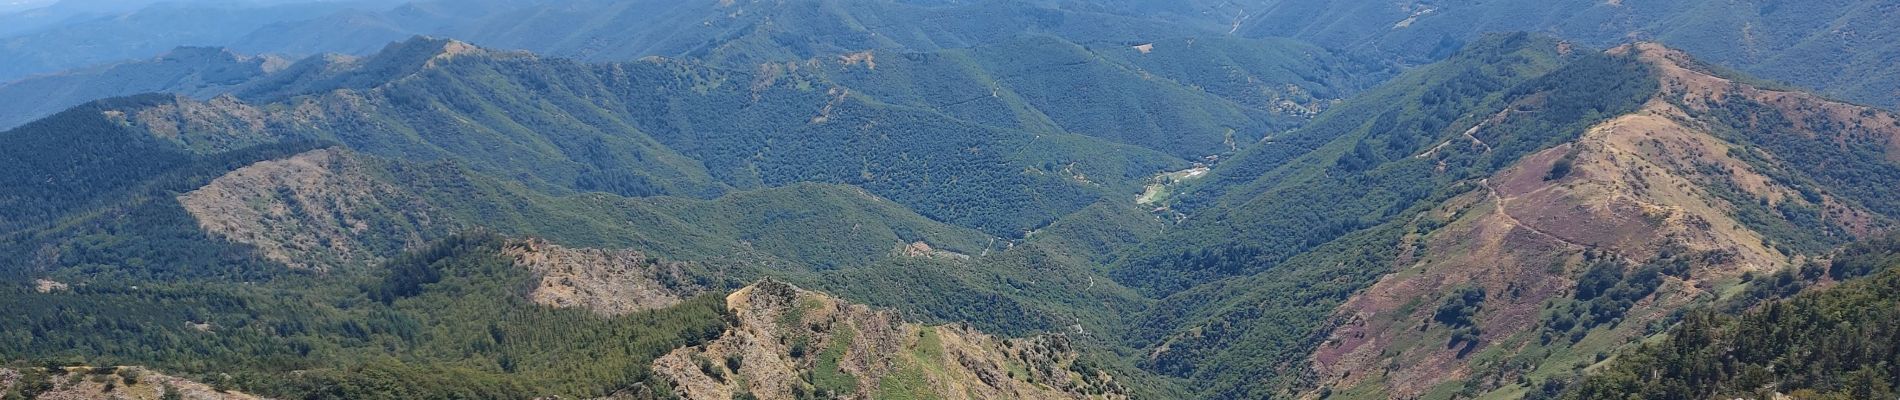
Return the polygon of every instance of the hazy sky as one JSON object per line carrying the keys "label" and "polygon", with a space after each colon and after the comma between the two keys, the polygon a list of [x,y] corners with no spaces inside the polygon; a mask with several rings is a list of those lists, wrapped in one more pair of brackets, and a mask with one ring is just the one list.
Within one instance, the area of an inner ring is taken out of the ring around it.
{"label": "hazy sky", "polygon": [[[121,11],[137,8],[144,5],[163,2],[186,3],[199,2],[249,3],[276,4],[325,1],[346,1],[366,3],[374,3],[374,0],[64,0],[65,5],[84,10],[107,11]],[[59,0],[0,0],[0,13],[10,13],[44,7],[63,2]],[[401,3],[405,0],[383,0],[382,2],[392,4]]]}
{"label": "hazy sky", "polygon": [[56,0],[0,0],[0,12],[10,12],[24,10],[44,6],[52,3]]}

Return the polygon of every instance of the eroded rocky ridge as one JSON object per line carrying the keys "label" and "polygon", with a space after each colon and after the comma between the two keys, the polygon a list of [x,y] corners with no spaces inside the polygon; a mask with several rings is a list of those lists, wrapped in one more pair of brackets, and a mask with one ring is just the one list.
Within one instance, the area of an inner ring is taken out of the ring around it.
{"label": "eroded rocky ridge", "polygon": [[1107,372],[1091,367],[1063,336],[1042,336],[1020,339],[997,338],[962,326],[929,326],[904,322],[894,312],[857,305],[774,281],[764,281],[729,295],[726,302],[738,321],[722,337],[706,345],[677,350],[655,361],[655,372],[671,382],[680,398],[726,400],[749,394],[760,399],[828,398],[867,399],[900,398],[986,399],[1125,399],[1127,390]]}

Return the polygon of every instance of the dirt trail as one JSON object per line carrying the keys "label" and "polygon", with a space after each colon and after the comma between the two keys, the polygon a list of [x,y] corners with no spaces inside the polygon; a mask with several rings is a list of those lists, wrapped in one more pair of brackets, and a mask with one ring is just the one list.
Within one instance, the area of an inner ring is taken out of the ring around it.
{"label": "dirt trail", "polygon": [[1492,199],[1499,215],[1515,226],[1520,227],[1526,230],[1567,244],[1586,248],[1590,247],[1555,234],[1550,233],[1528,224],[1524,223],[1509,212],[1507,205],[1508,200],[1503,197],[1497,189],[1490,184],[1489,179],[1483,179],[1480,184],[1488,190],[1488,197]]}

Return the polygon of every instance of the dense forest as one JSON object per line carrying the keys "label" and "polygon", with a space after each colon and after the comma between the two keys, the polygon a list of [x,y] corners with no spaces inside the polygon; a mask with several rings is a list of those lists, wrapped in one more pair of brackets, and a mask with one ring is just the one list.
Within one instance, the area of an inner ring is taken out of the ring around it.
{"label": "dense forest", "polygon": [[[1890,237],[1883,240],[1858,243],[1843,250],[1825,269],[1839,284],[1815,288],[1786,299],[1773,299],[1738,314],[1716,309],[1690,311],[1661,339],[1620,355],[1607,366],[1585,378],[1560,397],[1584,399],[1657,398],[1772,397],[1778,394],[1804,399],[1874,399],[1895,397],[1900,383],[1899,357],[1900,329],[1900,268],[1900,257],[1895,256],[1900,237]],[[1796,282],[1822,277],[1816,274],[1789,279]]]}
{"label": "dense forest", "polygon": [[[531,276],[501,257],[499,236],[478,233],[449,238],[391,260],[376,272],[357,277],[339,276],[295,278],[254,286],[201,283],[91,284],[52,294],[34,293],[31,288],[12,287],[0,294],[14,309],[6,317],[6,354],[40,362],[29,366],[142,365],[203,377],[215,386],[274,396],[317,399],[522,398],[552,394],[592,397],[663,382],[652,381],[647,363],[669,350],[710,339],[725,329],[724,302],[717,296],[704,296],[667,309],[608,318],[580,310],[557,310],[530,303],[522,296]],[[316,370],[300,377],[290,371]]]}
{"label": "dense forest", "polygon": [[[1413,217],[1454,195],[1480,188],[1467,180],[1483,176],[1520,156],[1564,140],[1595,121],[1633,108],[1646,90],[1643,66],[1630,60],[1593,55],[1565,63],[1557,59],[1548,42],[1518,34],[1473,47],[1451,61],[1401,78],[1405,83],[1366,94],[1365,102],[1349,102],[1301,131],[1228,162],[1209,182],[1247,180],[1190,196],[1222,196],[1212,199],[1191,197],[1183,202],[1203,202],[1210,212],[1192,216],[1169,234],[1175,240],[1133,250],[1116,267],[1116,277],[1168,300],[1146,314],[1135,339],[1140,346],[1166,347],[1169,351],[1147,361],[1150,367],[1172,375],[1220,382],[1203,395],[1214,397],[1264,397],[1298,384],[1293,375],[1276,382],[1249,382],[1241,378],[1251,372],[1289,368],[1282,364],[1317,345],[1313,337],[1332,308],[1388,271],[1404,234],[1434,227]],[[1509,120],[1480,132],[1488,150],[1458,136],[1498,110],[1533,94],[1563,105]],[[1433,159],[1413,157],[1440,143],[1453,143]],[[1319,147],[1309,153],[1296,149],[1302,145]],[[1434,132],[1429,138],[1411,132]]]}
{"label": "dense forest", "polygon": [[[178,98],[176,104],[114,106],[111,110],[135,116],[134,126],[149,132],[180,132],[173,140],[194,152],[210,153],[287,139],[329,140],[369,154],[415,160],[456,159],[482,171],[522,179],[539,190],[604,192],[627,196],[713,197],[727,192],[813,181],[856,185],[942,221],[1013,238],[1097,201],[1137,191],[1138,183],[1159,172],[1187,167],[1186,158],[1218,153],[1270,125],[1289,126],[1307,118],[1306,114],[1245,106],[1168,81],[1103,76],[1129,67],[1062,40],[1041,39],[967,55],[898,55],[922,62],[825,63],[742,71],[668,60],[596,65],[474,50],[459,42],[413,38],[351,65],[314,57],[266,79],[263,88],[207,102]],[[1359,72],[1333,66],[1334,71],[1316,78],[1284,73],[1257,84],[1305,85],[1295,95],[1350,93]],[[1101,124],[1111,104],[1072,103],[1083,98],[1132,106],[1140,111],[1113,113],[1146,131]],[[262,114],[262,124],[227,124],[201,120],[203,114],[231,116]],[[1077,61],[1088,67],[1022,74],[1020,65],[1070,65]],[[965,57],[998,58],[995,54],[1038,54],[1047,60],[973,61]],[[1102,94],[1083,97],[1059,96],[1046,90],[1091,90]],[[1180,49],[1183,58],[1227,48]],[[1246,45],[1271,49],[1293,45],[1265,42]],[[1321,58],[1309,64],[1345,63],[1339,58]]]}
{"label": "dense forest", "polygon": [[[236,5],[188,3],[113,11],[45,8],[76,21],[0,33],[0,53],[39,57],[0,65],[0,104],[34,105],[0,114],[0,169],[0,339],[0,399],[67,398],[84,382],[107,383],[99,397],[131,397],[142,370],[227,390],[285,399],[633,398],[936,398],[938,394],[1057,393],[1086,399],[1891,398],[1898,394],[1900,255],[1900,119],[1887,110],[1832,100],[1810,90],[1882,105],[1881,47],[1849,52],[1828,30],[1878,36],[1867,18],[1900,10],[1880,2],[1748,6],[1716,14],[1707,0],[1665,5],[1566,0],[1547,3],[1149,0],[426,1],[390,6],[292,1]],[[205,47],[151,59],[13,80],[8,77],[185,37],[296,61]],[[45,49],[124,35],[158,36],[62,56]],[[154,35],[191,22],[232,22],[172,36]],[[1814,74],[1815,63],[1840,63],[1840,74]]]}

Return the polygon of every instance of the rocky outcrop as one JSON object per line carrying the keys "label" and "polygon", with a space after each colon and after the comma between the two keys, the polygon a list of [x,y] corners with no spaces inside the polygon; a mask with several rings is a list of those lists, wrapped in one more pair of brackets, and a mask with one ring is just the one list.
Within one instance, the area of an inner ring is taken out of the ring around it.
{"label": "rocky outcrop", "polygon": [[529,295],[532,301],[549,306],[584,308],[603,315],[621,315],[633,312],[665,308],[679,303],[685,298],[704,291],[684,269],[682,264],[665,262],[637,251],[567,248],[536,239],[511,242],[503,250],[503,254],[516,264],[533,272],[540,279]]}
{"label": "rocky outcrop", "polygon": [[972,258],[968,255],[946,250],[937,249],[922,241],[918,241],[906,245],[900,244],[892,251],[897,255],[908,258],[924,258],[958,260],[968,260]]}
{"label": "rocky outcrop", "polygon": [[850,399],[914,398],[974,399],[1126,399],[1126,390],[1106,372],[1089,367],[1062,336],[1045,336],[1023,339],[1000,339],[962,326],[927,326],[903,322],[894,312],[845,303],[837,299],[768,280],[728,295],[727,302],[738,322],[720,338],[706,345],[679,349],[655,361],[654,371],[671,382],[677,395],[690,399],[729,399],[748,394],[760,399],[788,399],[831,396]]}
{"label": "rocky outcrop", "polygon": [[185,400],[259,400],[264,398],[240,392],[218,389],[202,383],[159,373],[143,367],[69,367],[60,371],[0,369],[0,393],[19,391],[24,397],[42,400],[156,400],[165,399],[168,393]]}
{"label": "rocky outcrop", "polygon": [[68,284],[48,279],[36,279],[34,283],[35,292],[43,294],[66,291],[70,290],[70,286]]}
{"label": "rocky outcrop", "polygon": [[370,167],[343,150],[321,149],[282,159],[257,163],[226,174],[207,185],[177,198],[185,210],[195,217],[202,229],[230,241],[254,246],[263,257],[299,269],[326,270],[343,266],[376,264],[390,256],[423,243],[437,235],[453,232],[452,225],[439,211],[422,200],[372,176]]}

